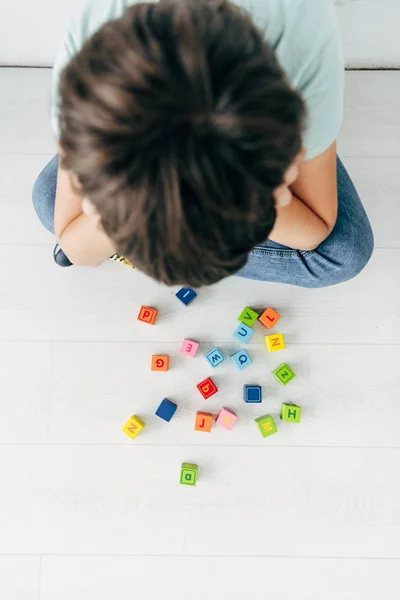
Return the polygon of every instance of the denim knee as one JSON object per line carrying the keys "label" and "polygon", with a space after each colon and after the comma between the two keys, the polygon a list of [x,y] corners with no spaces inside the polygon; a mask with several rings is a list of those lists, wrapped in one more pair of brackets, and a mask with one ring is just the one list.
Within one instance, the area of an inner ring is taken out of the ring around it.
{"label": "denim knee", "polygon": [[36,213],[39,219],[46,229],[52,233],[54,233],[54,216],[58,166],[58,156],[55,156],[50,162],[42,171],[33,186],[32,195],[33,205]]}

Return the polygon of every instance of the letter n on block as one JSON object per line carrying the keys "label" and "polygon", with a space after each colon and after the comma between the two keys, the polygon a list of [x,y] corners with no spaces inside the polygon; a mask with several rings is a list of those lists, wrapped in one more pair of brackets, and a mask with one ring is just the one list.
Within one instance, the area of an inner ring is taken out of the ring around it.
{"label": "letter n on block", "polygon": [[137,416],[133,415],[134,416],[130,417],[122,429],[122,432],[132,439],[136,438],[142,430],[145,424]]}

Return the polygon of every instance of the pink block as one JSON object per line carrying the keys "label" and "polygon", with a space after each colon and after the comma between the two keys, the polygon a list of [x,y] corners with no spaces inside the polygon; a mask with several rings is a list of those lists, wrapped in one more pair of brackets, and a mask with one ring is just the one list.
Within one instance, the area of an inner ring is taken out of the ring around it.
{"label": "pink block", "polygon": [[222,408],[216,420],[216,423],[220,426],[230,431],[232,429],[238,418],[236,414],[231,411],[227,410],[229,409]]}
{"label": "pink block", "polygon": [[199,343],[196,342],[188,339],[183,339],[182,346],[181,344],[180,352],[188,356],[195,357],[196,354],[199,346]]}

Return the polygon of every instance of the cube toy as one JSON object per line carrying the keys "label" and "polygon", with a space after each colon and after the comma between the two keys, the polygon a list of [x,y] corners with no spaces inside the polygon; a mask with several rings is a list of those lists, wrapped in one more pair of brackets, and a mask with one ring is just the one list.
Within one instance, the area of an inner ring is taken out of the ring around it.
{"label": "cube toy", "polygon": [[192,289],[187,287],[183,287],[176,293],[176,297],[186,306],[187,306],[195,299],[197,295],[195,291]]}
{"label": "cube toy", "polygon": [[159,312],[155,309],[150,307],[145,306],[141,306],[137,319],[140,321],[153,325],[157,317],[158,313]]}
{"label": "cube toy", "polygon": [[261,386],[257,385],[244,385],[244,401],[247,403],[261,403],[262,401],[262,390]]}
{"label": "cube toy", "polygon": [[138,417],[133,414],[128,420],[122,428],[122,432],[129,436],[132,440],[136,438],[142,430],[146,424]]}
{"label": "cube toy", "polygon": [[238,318],[239,321],[250,327],[255,323],[259,316],[257,312],[246,306]]}
{"label": "cube toy", "polygon": [[196,342],[185,338],[182,343],[180,350],[181,353],[191,357],[195,357],[200,344]]}
{"label": "cube toy", "polygon": [[222,408],[216,420],[216,424],[230,431],[232,429],[236,422],[238,418],[236,414],[229,410],[225,408]]}
{"label": "cube toy", "polygon": [[276,334],[272,335],[266,336],[264,338],[265,345],[268,351],[268,352],[272,352],[280,350],[283,350],[285,347],[284,339],[282,334]]}
{"label": "cube toy", "polygon": [[267,329],[271,329],[278,321],[280,319],[280,315],[275,310],[270,307],[268,307],[258,318],[258,319]]}
{"label": "cube toy", "polygon": [[290,381],[296,377],[296,375],[292,369],[285,363],[280,364],[272,373],[277,381],[283,385],[287,385]]}
{"label": "cube toy", "polygon": [[205,355],[205,357],[209,364],[214,368],[220,364],[225,360],[225,358],[221,351],[216,347],[217,348],[215,348]]}
{"label": "cube toy", "polygon": [[210,413],[200,412],[200,411],[196,413],[195,425],[194,429],[197,431],[210,432],[212,427],[213,419],[213,415]]}
{"label": "cube toy", "polygon": [[204,398],[205,399],[207,399],[213,395],[218,392],[218,389],[210,378],[207,378],[197,385],[197,387]]}
{"label": "cube toy", "polygon": [[232,357],[231,358],[234,363],[239,370],[242,370],[251,364],[252,364],[252,361],[246,350],[241,350],[230,356]]}
{"label": "cube toy", "polygon": [[169,365],[169,357],[166,355],[153,355],[152,357],[151,368],[152,371],[168,371]]}
{"label": "cube toy", "polygon": [[301,407],[295,405],[282,403],[281,412],[280,417],[282,421],[287,422],[299,423],[301,418]]}
{"label": "cube toy", "polygon": [[242,343],[247,343],[250,339],[254,332],[250,327],[242,323],[237,327],[237,328],[233,334],[233,337]]}
{"label": "cube toy", "polygon": [[278,431],[276,427],[272,417],[269,415],[265,415],[254,420],[260,429],[261,434],[263,438],[270,436]]}
{"label": "cube toy", "polygon": [[184,485],[195,486],[197,481],[198,471],[198,466],[195,464],[186,463],[182,463],[181,470],[180,483]]}
{"label": "cube toy", "polygon": [[155,414],[159,417],[168,422],[171,420],[177,408],[177,405],[170,401],[166,399],[163,399],[158,408]]}

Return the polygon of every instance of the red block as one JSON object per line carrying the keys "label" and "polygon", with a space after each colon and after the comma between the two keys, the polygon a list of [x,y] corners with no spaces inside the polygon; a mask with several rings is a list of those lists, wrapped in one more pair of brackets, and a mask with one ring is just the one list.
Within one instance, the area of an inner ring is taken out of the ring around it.
{"label": "red block", "polygon": [[204,398],[205,399],[207,399],[219,391],[218,390],[217,388],[211,379],[212,378],[208,378],[203,381],[197,385],[197,387]]}

